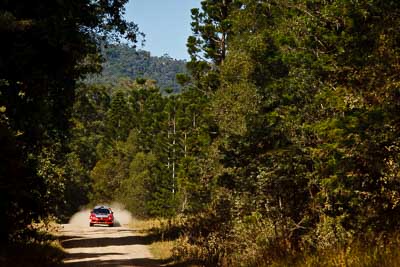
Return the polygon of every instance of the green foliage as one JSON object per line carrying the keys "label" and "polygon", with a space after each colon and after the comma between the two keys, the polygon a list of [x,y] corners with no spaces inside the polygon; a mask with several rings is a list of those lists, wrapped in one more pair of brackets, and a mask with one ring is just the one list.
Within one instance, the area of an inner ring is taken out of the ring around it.
{"label": "green foliage", "polygon": [[201,9],[195,8],[191,10],[192,23],[191,24],[193,35],[188,37],[187,44],[188,52],[191,58],[187,65],[198,89],[207,94],[217,89],[219,85],[218,68],[224,61],[227,55],[228,43],[231,37],[232,31],[232,27],[230,19],[230,15],[241,7],[241,2],[233,0],[225,0],[211,1],[207,0],[201,2]]}
{"label": "green foliage", "polygon": [[128,107],[126,99],[124,94],[122,91],[118,91],[113,95],[111,100],[110,109],[107,114],[107,118],[106,123],[108,131],[107,135],[108,139],[112,140],[116,140],[118,141],[126,139],[129,133],[131,127],[130,123],[130,110]]}
{"label": "green foliage", "polygon": [[190,77],[186,74],[182,73],[177,73],[176,75],[176,79],[179,85],[183,86],[187,85],[190,81]]}
{"label": "green foliage", "polygon": [[129,210],[134,211],[135,215],[139,217],[148,217],[152,210],[149,209],[149,203],[152,198],[152,189],[156,188],[157,170],[156,171],[157,164],[156,157],[151,154],[145,154],[142,152],[138,152],[131,161],[129,168],[129,176],[123,180],[119,190],[121,190],[117,199],[120,203],[124,203],[125,207]]}
{"label": "green foliage", "polygon": [[232,213],[233,199],[230,191],[222,189],[216,192],[209,207],[205,209],[201,212],[187,219],[183,227],[183,231],[185,234],[178,242],[176,253],[178,257],[182,257],[184,255],[192,259],[203,261],[206,266],[215,266],[223,261],[230,252],[232,248],[226,242],[232,234]]}
{"label": "green foliage", "polygon": [[63,214],[64,199],[54,196],[63,196],[65,190],[66,184],[65,177],[66,179],[65,170],[63,164],[64,155],[61,152],[61,148],[62,148],[60,143],[55,143],[51,146],[42,149],[41,153],[36,157],[37,163],[37,176],[42,178],[44,183],[43,188],[46,188],[46,191],[42,193],[41,200],[43,206],[44,214]]}
{"label": "green foliage", "polygon": [[214,96],[214,100],[212,104],[213,112],[214,117],[218,120],[220,131],[228,135],[244,135],[247,130],[246,119],[250,116],[257,113],[259,98],[255,86],[254,86],[245,82],[243,83],[239,83],[229,84],[216,92]]}
{"label": "green foliage", "polygon": [[128,78],[134,80],[139,84],[143,84],[145,80],[142,79],[151,79],[156,81],[159,87],[163,90],[167,88],[173,88],[174,92],[181,92],[181,87],[176,77],[176,73],[186,73],[185,62],[186,61],[174,59],[166,55],[159,57],[155,56],[151,56],[149,51],[137,50],[133,47],[121,44],[112,45],[107,45],[102,51],[105,61],[102,66],[103,68],[101,75],[92,75],[84,80],[85,82],[91,84],[117,84],[121,78]]}
{"label": "green foliage", "polygon": [[[77,100],[74,106],[72,122],[72,137],[69,144],[71,150],[66,166],[68,173],[67,185],[68,206],[84,205],[88,196],[91,204],[116,202],[122,202],[136,217],[152,217],[157,216],[169,218],[180,212],[195,212],[201,208],[208,196],[205,186],[200,180],[198,164],[204,154],[203,149],[210,143],[208,127],[206,123],[209,119],[204,109],[205,99],[198,91],[188,88],[180,95],[171,94],[165,98],[149,79],[137,82],[122,80],[118,82],[119,88],[104,86],[82,84],[78,91]],[[73,192],[81,198],[71,198]]]}
{"label": "green foliage", "polygon": [[10,240],[15,241],[25,236],[26,232],[25,226],[30,223],[32,219],[36,219],[42,214],[41,209],[40,197],[43,192],[43,180],[35,174],[35,170],[23,162],[21,149],[17,149],[15,137],[5,125],[0,124],[0,144],[2,148],[0,155],[0,187],[1,191],[0,198],[0,207],[4,214],[4,218],[0,223],[0,241]]}
{"label": "green foliage", "polygon": [[[207,74],[215,75],[213,91],[208,94],[212,108],[212,117],[218,128],[217,136],[207,151],[210,159],[199,166],[207,170],[205,176],[210,183],[211,201],[206,205],[204,222],[225,212],[211,205],[219,196],[213,194],[222,189],[231,191],[232,215],[224,225],[229,225],[228,229],[205,228],[200,221],[190,223],[185,242],[191,250],[181,252],[204,262],[212,255],[221,266],[260,266],[279,263],[281,259],[288,258],[282,265],[293,265],[301,250],[310,250],[310,254],[346,246],[368,233],[374,238],[382,234],[392,233],[398,226],[398,167],[396,163],[398,156],[399,95],[398,90],[398,33],[395,29],[400,22],[397,15],[400,5],[392,1],[296,1],[289,3],[285,1],[262,1],[244,0],[240,8],[228,13],[229,29],[227,51],[222,64],[217,62],[197,71],[195,83],[199,90],[205,90]],[[218,29],[210,29],[210,35],[197,35],[200,40],[193,37],[188,41],[195,55],[207,54],[209,49],[198,44],[205,43],[212,34],[218,34]],[[193,17],[194,34],[199,34],[201,22],[211,11],[203,8],[204,13],[196,10]],[[219,236],[218,246],[208,252],[211,236]],[[198,230],[207,234],[195,236],[189,234]],[[224,8],[214,5],[215,10],[222,12]],[[255,222],[245,222],[255,216]],[[253,231],[258,235],[251,237]],[[248,243],[245,236],[250,236]]]}
{"label": "green foliage", "polygon": [[[170,217],[185,214],[184,232],[175,251],[178,257],[190,258],[209,266],[328,265],[363,264],[360,259],[373,250],[375,256],[368,258],[365,265],[383,262],[384,255],[397,259],[391,244],[382,242],[383,253],[376,247],[360,246],[360,240],[378,240],[393,233],[399,225],[399,109],[398,26],[400,22],[397,15],[400,7],[397,3],[378,1],[264,1],[245,0],[240,1],[202,1],[202,8],[193,10],[193,36],[189,37],[188,44],[191,61],[187,64],[192,76],[181,74],[176,78],[184,88],[178,95],[172,86],[163,90],[164,96],[146,75],[140,73],[132,79],[118,79],[112,86],[84,85],[78,90],[72,120],[73,126],[65,178],[66,192],[75,192],[80,185],[90,193],[90,202],[120,201],[138,217]],[[107,56],[119,58],[125,48],[112,46]],[[46,166],[57,166],[57,157],[47,152],[51,159]],[[340,263],[327,255],[332,252],[340,254]],[[57,167],[46,176],[57,178]]]}
{"label": "green foliage", "polygon": [[0,120],[2,149],[0,153],[2,160],[0,171],[1,179],[0,193],[5,199],[1,202],[2,210],[7,216],[6,222],[2,226],[1,243],[19,240],[27,225],[40,216],[62,212],[62,202],[67,179],[63,164],[67,150],[66,145],[67,131],[75,93],[76,81],[89,73],[99,71],[101,59],[98,46],[101,41],[117,41],[124,37],[132,42],[136,41],[138,30],[136,25],[123,19],[125,0],[107,1],[43,1],[37,2],[18,0],[16,1],[3,1],[0,15],[2,40],[0,58]]}
{"label": "green foliage", "polygon": [[[71,121],[72,128],[67,151],[63,148],[63,130],[66,125],[72,96],[67,89],[73,87],[73,81],[86,71],[71,68],[96,51],[90,36],[85,35],[80,39],[87,48],[68,57],[74,64],[62,61],[54,73],[43,69],[0,77],[1,96],[0,103],[1,141],[5,143],[1,156],[3,178],[8,179],[13,170],[12,166],[18,166],[15,176],[20,178],[9,186],[27,193],[13,195],[7,190],[4,207],[8,211],[13,208],[11,198],[25,204],[36,199],[38,204],[49,203],[54,211],[63,206],[77,207],[90,199],[90,203],[120,201],[137,216],[171,218],[176,215],[185,214],[184,233],[176,250],[178,256],[191,258],[211,266],[325,265],[377,265],[378,261],[394,263],[399,256],[392,251],[398,237],[389,238],[399,226],[400,202],[399,75],[400,5],[395,1],[366,0],[358,1],[343,0],[321,1],[242,0],[238,1],[201,1],[202,8],[192,10],[193,34],[187,41],[191,60],[187,66],[192,76],[181,74],[175,77],[183,87],[180,95],[172,84],[161,91],[144,71],[118,61],[121,57],[143,66],[151,62],[149,54],[113,45],[105,51],[106,57],[118,59],[109,65],[118,70],[112,85],[82,85],[76,92]],[[16,233],[29,218],[35,218],[39,206],[29,207],[31,215],[24,218],[22,208],[5,224],[4,238],[10,232]],[[4,13],[1,17],[14,32],[25,31],[37,26],[14,19],[13,14]],[[177,73],[176,65],[166,56],[154,64],[159,72]],[[361,245],[366,240],[377,240],[382,248]],[[339,253],[340,263],[327,256],[330,252]],[[54,194],[67,196],[63,204],[53,198]],[[370,252],[375,254],[364,262],[360,259]],[[38,183],[44,184],[47,193],[41,192]],[[15,227],[11,222],[22,219],[22,223]],[[25,113],[36,108],[38,113]],[[66,77],[66,82],[54,77]],[[393,258],[384,261],[385,254]]]}
{"label": "green foliage", "polygon": [[230,13],[234,10],[240,8],[241,4],[239,1],[234,1],[230,0],[226,1],[207,1],[201,1],[201,11],[197,8],[191,10],[193,20],[191,24],[194,35],[188,38],[188,51],[191,57],[192,61],[196,61],[203,56],[207,59],[211,59],[217,65],[221,64],[225,58],[227,49],[228,36],[231,31],[231,23],[229,19]]}

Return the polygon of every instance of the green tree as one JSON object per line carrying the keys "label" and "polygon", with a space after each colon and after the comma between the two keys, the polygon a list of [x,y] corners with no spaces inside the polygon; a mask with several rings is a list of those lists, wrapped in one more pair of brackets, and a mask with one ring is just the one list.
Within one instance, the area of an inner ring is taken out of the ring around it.
{"label": "green tree", "polygon": [[208,0],[201,2],[201,10],[197,8],[192,9],[192,27],[193,35],[189,37],[187,42],[188,52],[191,58],[191,62],[188,62],[187,66],[197,84],[198,89],[207,92],[215,90],[218,86],[218,71],[217,67],[223,63],[227,53],[227,47],[230,36],[232,34],[230,16],[233,11],[239,9],[241,5],[240,1],[230,0]]}
{"label": "green tree", "polygon": [[68,147],[68,152],[65,156],[65,161],[63,165],[65,170],[65,187],[63,211],[59,216],[62,215],[63,219],[67,219],[81,207],[89,202],[89,194],[92,190],[90,172],[95,166],[97,162],[103,155],[104,146],[106,134],[106,124],[107,112],[110,108],[111,99],[109,94],[110,88],[103,86],[88,85],[80,84],[77,89],[70,122],[70,133],[67,145]]}
{"label": "green tree", "polygon": [[195,8],[191,10],[192,16],[192,22],[191,24],[194,35],[189,37],[188,42],[188,51],[192,61],[196,61],[199,59],[211,59],[216,65],[220,65],[224,61],[227,51],[228,38],[231,31],[231,23],[229,19],[230,13],[234,10],[240,8],[241,4],[239,1],[229,0],[208,0],[201,2],[201,9]]}
{"label": "green tree", "polygon": [[[98,45],[101,39],[116,40],[124,37],[136,41],[137,26],[124,20],[123,17],[125,0],[109,1],[75,1],[71,2],[59,1],[46,1],[36,2],[19,0],[3,2],[0,14],[2,42],[0,56],[0,105],[2,112],[1,124],[6,136],[15,136],[15,142],[5,139],[9,146],[15,146],[9,150],[20,154],[22,164],[12,167],[12,161],[4,169],[17,167],[17,172],[33,171],[29,174],[16,176],[21,180],[17,183],[33,185],[16,191],[17,193],[9,198],[6,203],[13,203],[13,207],[6,205],[9,211],[22,210],[26,217],[21,223],[16,221],[14,230],[2,236],[2,242],[24,224],[39,216],[38,209],[21,199],[30,194],[35,200],[31,203],[43,203],[47,198],[34,185],[50,185],[57,182],[58,175],[48,175],[38,176],[45,167],[43,160],[49,158],[51,154],[38,157],[41,152],[47,153],[45,148],[50,144],[59,142],[63,145],[65,141],[66,131],[69,125],[68,120],[73,102],[76,81],[88,73],[98,71],[100,59]],[[1,187],[1,195],[5,195],[8,187]],[[7,157],[7,150],[1,150],[2,157]],[[49,162],[59,162],[57,157]],[[60,198],[58,194],[50,197]]]}
{"label": "green tree", "polygon": [[85,82],[92,84],[110,84],[115,85],[119,83],[120,79],[124,78],[128,78],[139,82],[151,79],[157,81],[157,84],[163,92],[166,88],[173,88],[174,92],[179,92],[181,88],[176,78],[176,73],[186,73],[186,61],[174,59],[168,56],[160,56],[162,57],[153,56],[147,51],[139,50],[126,44],[111,44],[106,47],[102,51],[105,61],[102,65],[103,69],[101,75],[92,75],[86,78]]}
{"label": "green tree", "polygon": [[157,180],[157,160],[154,154],[146,154],[142,152],[138,152],[134,157],[129,167],[129,177],[123,180],[120,187],[120,192],[117,200],[124,204],[128,210],[132,212],[135,216],[145,218],[150,216],[151,212],[148,206],[153,197],[154,190],[157,186],[156,182]]}
{"label": "green tree", "polygon": [[109,203],[116,199],[118,190],[121,186],[122,181],[129,176],[129,162],[132,157],[131,148],[130,146],[126,146],[125,142],[119,141],[114,141],[112,148],[108,150],[106,155],[96,163],[90,174],[92,181],[93,190],[90,193],[89,198],[93,204],[104,203]]}
{"label": "green tree", "polygon": [[[226,56],[222,65],[211,66],[219,70],[217,77],[218,83],[211,97],[212,115],[218,126],[218,135],[207,152],[211,158],[201,168],[208,168],[208,181],[217,185],[212,191],[211,203],[201,212],[201,220],[188,220],[188,231],[194,232],[189,241],[217,262],[239,265],[241,260],[229,263],[239,254],[250,256],[247,251],[261,251],[249,265],[270,264],[277,251],[283,255],[310,246],[314,249],[326,248],[326,239],[330,245],[339,246],[345,244],[350,236],[364,236],[367,231],[372,236],[393,231],[398,227],[397,182],[398,137],[395,133],[398,129],[398,70],[397,32],[399,4],[385,1],[296,1],[289,4],[285,1],[248,1],[242,1],[242,7],[230,14],[231,32]],[[216,205],[221,200],[221,191],[225,194],[225,210]],[[251,235],[240,235],[253,231],[261,233],[246,244]],[[207,222],[212,222],[219,217],[218,224],[225,227],[214,228]],[[246,243],[234,246],[239,239]]]}
{"label": "green tree", "polygon": [[126,94],[121,91],[117,91],[112,97],[110,106],[110,110],[108,111],[107,118],[108,140],[124,140],[128,137],[129,131],[131,128],[131,111],[128,104]]}

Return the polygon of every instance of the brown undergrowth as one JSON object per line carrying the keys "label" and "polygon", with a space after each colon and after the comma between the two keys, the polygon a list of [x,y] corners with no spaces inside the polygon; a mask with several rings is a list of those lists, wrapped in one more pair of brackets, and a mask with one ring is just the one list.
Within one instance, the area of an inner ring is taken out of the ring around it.
{"label": "brown undergrowth", "polygon": [[43,220],[39,223],[34,223],[28,226],[20,236],[16,236],[13,242],[11,243],[0,245],[0,266],[27,267],[52,267],[61,265],[65,254],[57,238],[54,234],[58,229],[58,227],[53,218]]}
{"label": "brown undergrowth", "polygon": [[146,219],[140,220],[136,219],[131,222],[130,227],[142,232],[145,237],[149,240],[150,246],[150,250],[154,258],[159,261],[161,266],[172,267],[196,267],[200,266],[190,259],[177,257],[176,253],[177,241],[182,232],[183,219],[178,217],[170,220],[164,219]]}

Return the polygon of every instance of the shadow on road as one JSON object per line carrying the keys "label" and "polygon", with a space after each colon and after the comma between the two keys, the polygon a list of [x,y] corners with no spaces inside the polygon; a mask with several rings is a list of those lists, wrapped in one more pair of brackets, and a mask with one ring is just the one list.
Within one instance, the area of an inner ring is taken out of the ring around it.
{"label": "shadow on road", "polygon": [[59,239],[67,254],[63,266],[87,267],[92,266],[146,266],[144,267],[152,266],[156,267],[167,263],[169,261],[152,259],[147,247],[150,244],[155,241],[155,236],[144,236],[138,231],[122,227],[86,227],[71,225],[65,225],[63,231],[64,235],[60,235]]}
{"label": "shadow on road", "polygon": [[[118,266],[152,267],[168,266],[169,267],[177,267],[200,266],[192,262],[186,262],[174,263],[173,259],[160,260],[149,258],[136,258],[124,259],[119,256],[124,256],[124,253],[114,252],[89,252],[87,253],[79,252],[69,253],[67,257],[68,261],[59,266],[60,267],[66,266],[69,267],[86,267],[103,266],[107,267]],[[133,236],[98,238],[83,238],[80,236],[71,235],[69,236],[61,236],[60,239],[64,248],[68,249],[69,248],[98,248],[110,246],[141,245],[147,245],[154,242],[154,236]],[[115,259],[104,259],[104,257],[115,257]],[[124,232],[133,232],[129,230],[124,230]]]}
{"label": "shadow on road", "polygon": [[84,262],[66,263],[65,262],[64,266],[72,267],[93,266],[105,266],[109,267],[114,266],[124,266],[151,267],[155,267],[162,266],[160,265],[166,262],[164,261],[157,260],[146,258],[139,258],[137,259],[131,259],[103,260],[94,260],[83,263]]}
{"label": "shadow on road", "polygon": [[69,257],[67,257],[71,260],[84,259],[91,258],[95,258],[103,256],[112,255],[122,255],[122,253],[72,253],[74,254],[69,254]]}
{"label": "shadow on road", "polygon": [[109,237],[89,238],[67,239],[61,242],[64,248],[85,247],[85,248],[90,247],[95,247],[114,246],[137,245],[135,244],[143,245],[147,245],[152,243],[151,238],[144,236],[125,236],[121,237]]}

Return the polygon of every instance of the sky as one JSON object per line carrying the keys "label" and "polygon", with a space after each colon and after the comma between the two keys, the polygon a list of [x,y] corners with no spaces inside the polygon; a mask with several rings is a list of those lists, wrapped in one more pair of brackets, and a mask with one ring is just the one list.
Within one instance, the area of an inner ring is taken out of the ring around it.
{"label": "sky", "polygon": [[191,24],[191,16],[190,9],[200,7],[200,0],[130,0],[126,7],[126,18],[138,24],[140,31],[146,34],[144,48],[138,43],[138,49],[149,51],[154,56],[160,56],[167,54],[171,57],[177,59],[190,59],[187,53],[186,42],[188,37],[191,33],[190,22]]}

